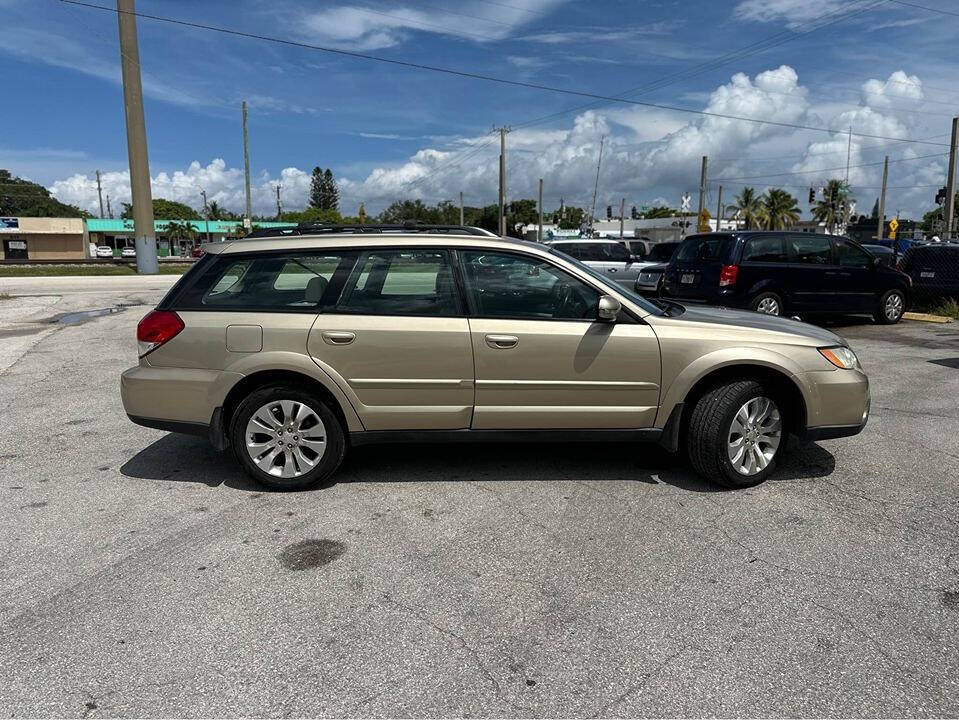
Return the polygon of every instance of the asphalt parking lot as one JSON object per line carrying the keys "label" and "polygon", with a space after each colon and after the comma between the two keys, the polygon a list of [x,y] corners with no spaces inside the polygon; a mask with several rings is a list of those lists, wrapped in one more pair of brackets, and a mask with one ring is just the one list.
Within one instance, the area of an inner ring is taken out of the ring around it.
{"label": "asphalt parking lot", "polygon": [[[135,362],[134,326],[173,278],[151,284],[97,280],[0,284],[0,292],[31,295],[0,301],[0,713],[9,716],[680,716],[954,716],[959,714],[959,326],[904,323],[891,329],[853,320],[833,328],[850,339],[873,381],[873,416],[862,436],[795,449],[775,479],[749,491],[718,491],[655,447],[623,445],[381,447],[352,453],[333,487],[296,494],[271,494],[251,485],[228,454],[217,454],[202,441],[134,426],[122,413],[117,375]],[[58,324],[64,313],[119,306],[122,311]]]}

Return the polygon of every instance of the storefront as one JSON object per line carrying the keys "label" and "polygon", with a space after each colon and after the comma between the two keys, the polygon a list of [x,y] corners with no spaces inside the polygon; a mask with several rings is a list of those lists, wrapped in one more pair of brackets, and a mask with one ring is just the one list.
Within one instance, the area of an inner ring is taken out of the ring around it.
{"label": "storefront", "polygon": [[[229,221],[197,220],[184,221],[154,220],[154,230],[157,241],[158,257],[177,256],[189,256],[194,247],[205,242],[227,240],[243,235],[242,221],[233,220]],[[134,223],[132,219],[104,219],[92,218],[86,220],[90,243],[99,246],[106,246],[112,248],[115,257],[119,257],[124,247],[135,245]],[[290,223],[256,222],[254,227],[287,227]]]}
{"label": "storefront", "polygon": [[0,221],[0,259],[25,261],[34,260],[82,260],[88,257],[88,245],[87,234],[83,219],[72,218],[2,217]]}

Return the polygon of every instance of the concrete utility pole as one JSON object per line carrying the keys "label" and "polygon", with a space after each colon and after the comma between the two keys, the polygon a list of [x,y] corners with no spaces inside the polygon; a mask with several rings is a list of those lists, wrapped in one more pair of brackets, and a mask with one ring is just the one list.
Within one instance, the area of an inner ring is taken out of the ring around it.
{"label": "concrete utility pole", "polygon": [[701,231],[699,227],[705,206],[705,201],[707,177],[707,171],[708,157],[703,155],[702,159],[700,187],[699,190],[699,201],[696,224],[697,232]]}
{"label": "concrete utility pole", "polygon": [[464,215],[464,195],[462,191],[460,191],[459,196],[459,222],[460,226],[465,226]]}
{"label": "concrete utility pole", "polygon": [[108,216],[111,220],[113,217],[113,215],[110,202],[110,198],[109,193],[106,197],[106,204]]}
{"label": "concrete utility pole", "polygon": [[624,225],[625,203],[625,197],[621,198],[620,217],[620,239],[624,238]]}
{"label": "concrete utility pole", "polygon": [[157,274],[158,267],[151,185],[147,147],[134,0],[117,0],[117,10],[129,162],[130,168],[131,196],[133,213],[137,272],[144,274]]}
{"label": "concrete utility pole", "polygon": [[252,219],[252,207],[251,192],[250,169],[249,151],[248,134],[247,107],[246,101],[242,101],[242,108],[243,146],[244,155],[245,173],[245,198],[246,202],[245,209],[245,222],[248,228],[251,227]]}
{"label": "concrete utility pole", "polygon": [[943,239],[948,239],[952,237],[953,230],[955,195],[956,190],[955,179],[957,148],[957,144],[959,144],[959,117],[954,117],[952,123],[952,132],[951,136],[949,165],[947,177],[947,195],[943,212],[945,236]]}
{"label": "concrete utility pole", "polygon": [[207,194],[205,190],[201,188],[200,193],[203,199],[203,211],[205,223],[206,235],[206,239],[208,243],[211,239],[211,236],[209,228],[209,208],[207,198]]}
{"label": "concrete utility pole", "polygon": [[888,165],[889,161],[888,156],[885,156],[881,192],[878,204],[878,208],[877,241],[881,241],[884,234],[884,220],[886,192],[888,175]]}
{"label": "concrete utility pole", "polygon": [[544,218],[543,195],[543,178],[539,178],[538,187],[539,191],[538,196],[538,224],[537,241],[541,243],[543,240],[543,226]]}
{"label": "concrete utility pole", "polygon": [[589,220],[589,230],[590,236],[592,236],[595,213],[595,207],[596,203],[601,166],[602,159],[605,140],[605,135],[601,137],[597,167],[596,177],[594,185],[594,190]]}
{"label": "concrete utility pole", "polygon": [[506,230],[505,200],[506,196],[506,135],[509,131],[509,127],[505,126],[497,129],[500,133],[501,147],[501,152],[499,158],[499,194],[498,198],[499,216],[499,232],[500,236],[506,236]]}
{"label": "concrete utility pole", "polygon": [[723,187],[719,185],[718,194],[717,212],[716,219],[716,232],[721,232],[721,221],[723,213],[723,205],[722,201],[723,193]]}
{"label": "concrete utility pole", "polygon": [[97,192],[98,190],[99,206],[100,212],[99,217],[102,219],[104,216],[104,202],[102,193],[101,180],[101,174],[99,170],[96,170]]}
{"label": "concrete utility pole", "polygon": [[275,187],[276,196],[277,218],[278,222],[281,218],[282,213],[281,196],[281,184],[277,183]]}

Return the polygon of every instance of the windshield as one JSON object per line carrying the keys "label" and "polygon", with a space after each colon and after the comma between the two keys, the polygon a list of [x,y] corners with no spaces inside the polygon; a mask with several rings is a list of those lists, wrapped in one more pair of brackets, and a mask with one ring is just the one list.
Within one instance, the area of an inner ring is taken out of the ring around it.
{"label": "windshield", "polygon": [[633,302],[648,312],[661,316],[665,312],[663,307],[639,295],[623,285],[610,282],[603,274],[565,253],[554,246],[550,249],[550,253],[562,258],[600,282],[603,287],[610,289],[627,297]]}

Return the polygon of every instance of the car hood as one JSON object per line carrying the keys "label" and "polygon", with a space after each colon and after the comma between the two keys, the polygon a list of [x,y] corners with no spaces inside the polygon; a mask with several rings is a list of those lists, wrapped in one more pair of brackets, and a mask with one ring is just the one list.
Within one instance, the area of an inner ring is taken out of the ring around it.
{"label": "car hood", "polygon": [[826,346],[847,345],[846,341],[829,330],[796,320],[749,311],[712,306],[683,305],[686,309],[684,313],[668,318],[679,322],[696,323],[709,325],[726,326],[732,329],[745,329],[770,332],[780,336],[784,334],[792,335],[806,345]]}

